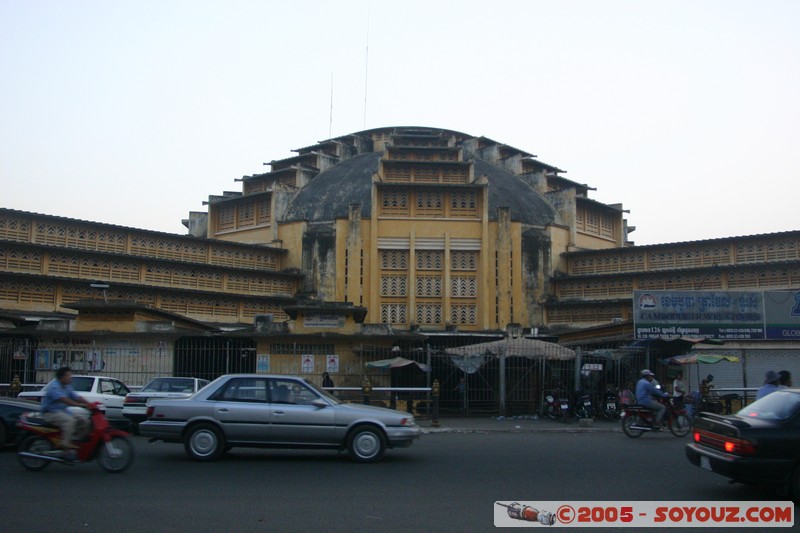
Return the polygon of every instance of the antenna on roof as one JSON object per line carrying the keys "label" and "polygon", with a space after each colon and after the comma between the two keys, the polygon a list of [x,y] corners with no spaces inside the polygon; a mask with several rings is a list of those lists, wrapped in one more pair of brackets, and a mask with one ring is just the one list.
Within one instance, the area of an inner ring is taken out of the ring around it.
{"label": "antenna on roof", "polygon": [[367,103],[368,85],[368,66],[369,44],[369,30],[371,14],[371,1],[368,7],[367,29],[366,36],[366,42],[365,65],[365,87],[364,104],[363,125],[363,129],[366,130]]}
{"label": "antenna on roof", "polygon": [[333,70],[331,73],[331,80],[330,103],[330,110],[329,127],[329,131],[328,138],[329,140],[332,136],[332,128],[333,106]]}

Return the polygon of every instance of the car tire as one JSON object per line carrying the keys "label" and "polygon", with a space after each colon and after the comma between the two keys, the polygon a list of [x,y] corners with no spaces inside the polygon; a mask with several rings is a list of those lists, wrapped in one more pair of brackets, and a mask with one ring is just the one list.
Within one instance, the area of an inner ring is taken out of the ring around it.
{"label": "car tire", "polygon": [[352,430],[348,437],[347,446],[348,453],[351,459],[356,462],[369,463],[380,461],[384,454],[386,446],[385,438],[381,430],[371,426],[360,426]]}
{"label": "car tire", "polygon": [[187,454],[193,459],[200,461],[212,461],[216,460],[224,453],[225,449],[224,437],[219,429],[212,424],[203,423],[193,426],[187,431],[184,443]]}

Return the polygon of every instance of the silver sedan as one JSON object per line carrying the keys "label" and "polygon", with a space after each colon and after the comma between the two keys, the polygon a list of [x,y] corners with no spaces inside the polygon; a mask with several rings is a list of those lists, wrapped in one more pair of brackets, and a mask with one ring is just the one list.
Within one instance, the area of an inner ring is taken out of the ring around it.
{"label": "silver sedan", "polygon": [[189,456],[200,461],[215,460],[232,447],[324,448],[347,450],[352,459],[359,462],[374,462],[381,459],[386,448],[407,447],[422,433],[411,414],[394,410],[357,404],[345,404],[322,389],[298,376],[247,375],[223,375],[186,400],[151,400],[148,409],[148,420],[138,426],[141,434],[154,440],[183,443]]}

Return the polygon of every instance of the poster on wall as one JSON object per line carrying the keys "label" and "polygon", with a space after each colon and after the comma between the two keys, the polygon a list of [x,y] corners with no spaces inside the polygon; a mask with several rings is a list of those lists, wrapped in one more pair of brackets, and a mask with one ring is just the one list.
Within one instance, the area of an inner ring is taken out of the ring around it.
{"label": "poster on wall", "polygon": [[52,356],[52,369],[56,370],[64,366],[66,362],[67,358],[67,354],[65,350],[54,350]]}
{"label": "poster on wall", "polygon": [[84,365],[85,363],[85,352],[82,350],[71,350],[69,356],[69,365],[73,371],[79,372],[83,372],[85,369]]}
{"label": "poster on wall", "polygon": [[50,370],[50,351],[46,349],[36,349],[36,370]]}
{"label": "poster on wall", "polygon": [[86,364],[87,370],[96,371],[104,370],[105,364],[102,358],[102,354],[101,350],[97,349],[92,349],[87,352],[87,360]]}
{"label": "poster on wall", "polygon": [[326,371],[329,373],[339,373],[339,356],[334,354],[326,356]]}
{"label": "poster on wall", "polygon": [[314,354],[306,354],[301,356],[302,364],[302,373],[314,373]]}
{"label": "poster on wall", "polygon": [[257,354],[256,367],[256,373],[270,373],[270,354]]}

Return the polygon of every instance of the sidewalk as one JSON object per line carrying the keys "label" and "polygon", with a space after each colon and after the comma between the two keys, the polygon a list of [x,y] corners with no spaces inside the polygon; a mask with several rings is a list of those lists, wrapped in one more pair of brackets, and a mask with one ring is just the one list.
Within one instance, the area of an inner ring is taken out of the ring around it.
{"label": "sidewalk", "polygon": [[470,417],[439,417],[440,427],[433,427],[430,419],[417,419],[416,423],[421,427],[424,434],[433,433],[592,433],[610,433],[622,431],[620,421],[594,420],[586,420],[580,421],[573,418],[571,422],[567,423],[551,419],[547,417],[535,419],[529,415],[506,418],[495,416],[486,415]]}

